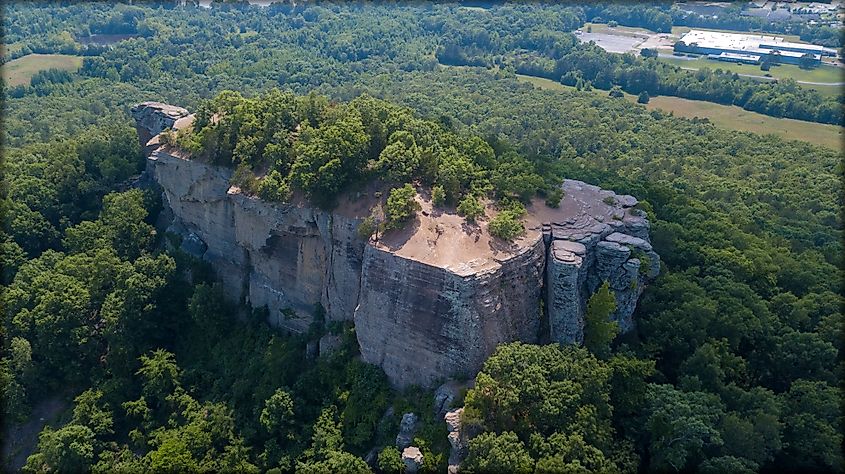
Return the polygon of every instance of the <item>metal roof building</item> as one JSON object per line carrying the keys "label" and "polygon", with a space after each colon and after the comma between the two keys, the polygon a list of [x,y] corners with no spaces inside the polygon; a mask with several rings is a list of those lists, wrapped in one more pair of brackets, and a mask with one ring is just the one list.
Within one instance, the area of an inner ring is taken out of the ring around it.
{"label": "metal roof building", "polygon": [[778,52],[781,61],[787,63],[798,63],[801,57],[807,54],[811,54],[814,60],[819,61],[822,56],[836,56],[835,50],[817,45],[792,42],[786,41],[781,37],[762,35],[718,32],[712,31],[692,30],[682,36],[679,42],[675,46],[676,51],[720,56],[723,53],[753,56],[770,57]]}

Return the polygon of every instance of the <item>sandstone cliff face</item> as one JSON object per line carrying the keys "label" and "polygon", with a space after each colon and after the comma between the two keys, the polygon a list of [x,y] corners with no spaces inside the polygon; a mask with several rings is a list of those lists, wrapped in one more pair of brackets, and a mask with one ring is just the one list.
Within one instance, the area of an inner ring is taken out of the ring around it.
{"label": "sandstone cliff face", "polygon": [[[321,304],[330,320],[351,319],[357,303],[364,243],[357,235],[358,220],[308,207],[272,204],[242,194],[228,184],[231,170],[184,159],[159,148],[148,159],[148,171],[163,190],[165,205],[172,211],[174,221],[167,230],[184,236],[183,249],[188,245],[201,250],[194,255],[211,263],[216,270],[227,293],[235,301],[246,301],[254,307],[268,307],[270,324],[297,332],[305,332],[312,321],[317,304]],[[193,245],[197,239],[203,244]]]}
{"label": "sandstone cliff face", "polygon": [[131,112],[135,120],[141,146],[145,147],[145,151],[148,155],[156,146],[157,142],[148,147],[150,140],[164,130],[175,128],[177,121],[188,116],[189,112],[183,108],[158,102],[145,102],[132,107]]}
{"label": "sandstone cliff face", "polygon": [[546,268],[546,303],[552,340],[567,343],[582,342],[586,306],[588,298],[606,280],[616,296],[617,308],[612,317],[624,332],[631,330],[634,324],[632,317],[638,299],[648,281],[659,273],[659,258],[648,241],[648,222],[643,211],[634,208],[638,201],[630,196],[618,196],[611,192],[575,180],[566,180],[563,185],[566,198],[561,202],[562,211],[543,224],[544,239],[548,249]]}
{"label": "sandstone cliff face", "polygon": [[181,248],[214,266],[228,296],[234,300],[269,309],[269,323],[294,332],[307,332],[317,305],[322,305],[329,320],[353,320],[363,360],[381,366],[394,385],[428,385],[446,377],[473,377],[498,344],[518,340],[536,343],[541,337],[542,320],[546,316],[552,341],[579,342],[583,337],[583,317],[587,299],[606,279],[615,292],[619,308],[613,316],[625,331],[633,326],[631,315],[645,283],[659,271],[659,259],[648,242],[648,223],[633,199],[568,179],[563,185],[565,196],[559,209],[551,209],[539,202],[529,205],[525,235],[510,244],[491,237],[484,223],[468,227],[461,217],[432,209],[431,203],[420,198],[423,209],[411,227],[385,235],[379,242],[359,238],[357,228],[370,206],[353,200],[330,213],[302,202],[280,205],[245,195],[229,185],[231,170],[186,159],[174,150],[159,146],[155,135],[167,128],[178,128],[191,119],[179,109],[154,102],[133,107],[142,141],[148,134],[148,174],[160,185],[171,220],[167,230],[182,236]]}
{"label": "sandstone cliff face", "polygon": [[443,377],[465,378],[474,376],[498,344],[509,341],[537,341],[541,314],[539,305],[544,257],[542,242],[538,240],[536,245],[525,249],[496,268],[475,272],[457,272],[399,256],[394,253],[368,245],[365,249],[360,302],[354,318],[356,331],[364,360],[381,366],[398,385],[418,384],[429,385]]}

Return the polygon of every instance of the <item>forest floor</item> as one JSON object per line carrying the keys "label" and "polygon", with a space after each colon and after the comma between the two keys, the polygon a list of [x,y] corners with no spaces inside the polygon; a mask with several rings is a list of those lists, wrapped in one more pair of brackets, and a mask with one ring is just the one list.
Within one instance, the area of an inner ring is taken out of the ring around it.
{"label": "forest floor", "polygon": [[[672,112],[675,116],[691,118],[693,117],[706,118],[718,127],[761,134],[773,134],[786,139],[799,140],[821,145],[836,150],[840,149],[843,138],[843,128],[837,126],[784,118],[777,118],[745,110],[737,106],[729,106],[703,101],[699,101],[668,96],[652,97],[645,107],[650,110],[660,109],[666,112]],[[517,74],[518,79],[544,89],[576,91],[574,87],[564,85],[548,79]],[[637,96],[625,93],[625,98],[632,102],[636,102]],[[600,95],[607,95],[607,91],[594,89],[593,93]]]}
{"label": "forest floor", "polygon": [[33,407],[30,417],[25,423],[18,425],[4,425],[3,430],[2,466],[4,472],[19,472],[26,462],[27,457],[34,452],[40,433],[46,424],[55,422],[61,414],[67,410],[70,405],[64,396],[57,395],[46,399]]}
{"label": "forest floor", "polygon": [[56,54],[30,54],[3,64],[0,68],[3,80],[7,87],[29,84],[31,79],[37,72],[53,68],[63,70],[74,72],[81,67],[83,58],[79,56]]}

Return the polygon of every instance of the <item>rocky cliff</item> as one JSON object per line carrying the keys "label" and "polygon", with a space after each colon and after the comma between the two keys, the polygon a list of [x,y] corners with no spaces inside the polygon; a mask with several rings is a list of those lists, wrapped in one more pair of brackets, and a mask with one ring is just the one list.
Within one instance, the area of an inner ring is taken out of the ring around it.
{"label": "rocky cliff", "polygon": [[320,304],[329,320],[353,320],[364,361],[380,365],[395,385],[429,385],[444,377],[473,377],[497,344],[518,340],[534,342],[544,339],[545,317],[552,341],[581,342],[586,301],[604,280],[610,283],[618,303],[614,317],[625,331],[633,326],[631,316],[644,284],[659,271],[659,259],[648,242],[648,223],[632,196],[622,196],[570,179],[563,183],[565,197],[557,210],[536,202],[528,207],[525,234],[511,244],[492,237],[484,224],[469,225],[459,216],[432,208],[431,201],[418,196],[422,209],[415,221],[405,229],[389,233],[377,241],[361,239],[356,230],[374,202],[372,195],[346,195],[332,212],[321,210],[300,199],[288,204],[273,204],[244,194],[229,185],[231,170],[188,159],[175,150],[159,146],[156,135],[166,128],[178,128],[191,123],[186,111],[163,104],[146,102],[133,108],[141,139],[148,152],[148,175],[160,185],[168,213],[167,231],[182,237],[181,249],[212,264],[231,299],[269,309],[269,323],[294,332],[306,332]]}

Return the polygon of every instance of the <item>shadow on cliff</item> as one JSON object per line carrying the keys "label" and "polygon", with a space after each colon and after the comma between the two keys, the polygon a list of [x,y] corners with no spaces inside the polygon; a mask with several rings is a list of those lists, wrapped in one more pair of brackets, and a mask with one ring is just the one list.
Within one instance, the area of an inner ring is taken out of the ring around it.
{"label": "shadow on cliff", "polygon": [[475,242],[478,242],[480,238],[482,233],[481,228],[477,223],[468,221],[465,220],[461,225],[461,229],[469,236],[474,236]]}
{"label": "shadow on cliff", "polygon": [[520,246],[513,242],[506,241],[502,239],[491,235],[488,244],[490,249],[494,252],[512,252],[518,249]]}
{"label": "shadow on cliff", "polygon": [[379,243],[385,246],[391,251],[396,251],[403,247],[418,230],[421,224],[419,217],[415,217],[411,223],[407,224],[400,229],[391,230],[387,232],[379,239]]}

